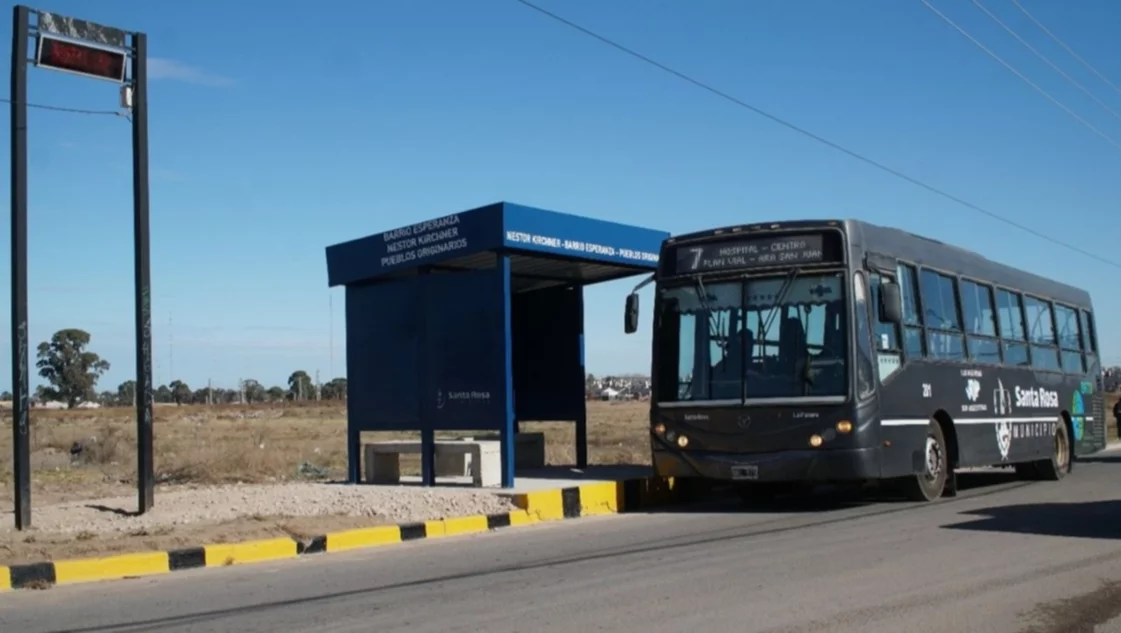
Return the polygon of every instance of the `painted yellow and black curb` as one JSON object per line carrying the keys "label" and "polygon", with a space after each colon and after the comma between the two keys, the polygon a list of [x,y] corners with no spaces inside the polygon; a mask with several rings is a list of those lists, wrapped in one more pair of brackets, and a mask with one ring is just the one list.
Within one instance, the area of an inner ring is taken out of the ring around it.
{"label": "painted yellow and black curb", "polygon": [[286,559],[307,555],[381,546],[410,541],[471,534],[550,521],[628,512],[719,498],[719,492],[690,481],[656,478],[642,478],[553,489],[510,495],[518,509],[507,513],[456,517],[417,523],[377,526],[330,533],[301,540],[285,537],[235,543],[207,545],[174,550],[124,554],[98,558],[63,560],[6,566],[0,565],[0,592],[19,589],[44,589],[55,585],[143,577],[199,568],[231,566]]}

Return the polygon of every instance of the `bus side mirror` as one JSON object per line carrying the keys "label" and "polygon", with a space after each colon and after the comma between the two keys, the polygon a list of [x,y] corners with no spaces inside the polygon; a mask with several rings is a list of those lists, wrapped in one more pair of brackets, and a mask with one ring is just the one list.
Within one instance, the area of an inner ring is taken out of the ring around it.
{"label": "bus side mirror", "polygon": [[636,332],[638,328],[639,312],[639,295],[636,293],[627,294],[625,308],[625,320],[624,327],[626,335]]}
{"label": "bus side mirror", "polygon": [[891,282],[883,282],[880,287],[879,318],[880,322],[891,324],[900,324],[903,320],[902,300],[900,287],[897,283]]}

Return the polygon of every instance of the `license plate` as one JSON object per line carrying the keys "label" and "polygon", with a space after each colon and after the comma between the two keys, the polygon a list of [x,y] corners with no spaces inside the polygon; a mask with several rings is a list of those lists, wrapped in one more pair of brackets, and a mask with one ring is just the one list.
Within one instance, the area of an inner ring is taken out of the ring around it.
{"label": "license plate", "polygon": [[732,478],[735,480],[754,480],[758,479],[758,466],[753,464],[747,465],[736,465],[731,467]]}

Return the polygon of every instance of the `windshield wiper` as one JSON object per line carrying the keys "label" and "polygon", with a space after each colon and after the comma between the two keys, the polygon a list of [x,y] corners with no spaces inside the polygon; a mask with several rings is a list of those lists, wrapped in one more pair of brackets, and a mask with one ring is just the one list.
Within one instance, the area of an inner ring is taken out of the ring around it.
{"label": "windshield wiper", "polygon": [[781,308],[779,306],[785,301],[786,297],[790,290],[793,282],[802,271],[800,268],[792,268],[787,275],[773,303],[773,311],[771,315],[763,326],[761,336],[765,346],[769,340],[768,335],[771,327]]}

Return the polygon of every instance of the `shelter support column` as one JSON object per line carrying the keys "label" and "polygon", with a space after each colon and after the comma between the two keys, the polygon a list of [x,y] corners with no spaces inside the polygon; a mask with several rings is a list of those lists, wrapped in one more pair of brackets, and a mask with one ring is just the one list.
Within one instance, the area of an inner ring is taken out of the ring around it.
{"label": "shelter support column", "polygon": [[[423,420],[420,426],[421,452],[421,486],[426,487],[434,487],[436,482],[435,454],[436,450],[435,429],[432,419],[424,420],[427,409],[425,399],[428,394],[432,393],[432,384],[431,367],[426,367],[422,372],[423,377],[419,381],[421,387],[417,392],[417,408],[418,414]],[[431,313],[427,309],[424,313],[425,324],[419,329],[418,344],[418,350],[427,350],[429,345],[429,330],[432,326],[433,319]],[[431,274],[432,270],[430,266],[421,266],[418,270],[419,276],[427,278]]]}
{"label": "shelter support column", "polygon": [[[348,420],[347,439],[347,463],[348,483],[353,484],[359,483],[361,479],[361,432],[356,429],[356,425],[352,422]],[[355,415],[352,409],[348,409],[348,417]]]}
{"label": "shelter support column", "polygon": [[503,352],[505,368],[504,375],[504,422],[500,430],[501,458],[501,480],[503,488],[514,488],[516,431],[513,353],[511,265],[509,255],[501,255],[498,259],[498,271],[501,276],[503,289],[504,348]]}
{"label": "shelter support column", "polygon": [[587,467],[588,461],[587,418],[586,378],[587,374],[586,367],[584,321],[584,288],[580,286],[575,289],[578,294],[579,334],[579,364],[581,369],[580,380],[581,403],[577,419],[575,420],[576,466],[583,469]]}
{"label": "shelter support column", "polygon": [[421,431],[421,466],[422,486],[431,487],[436,485],[435,454],[435,431],[431,426],[425,425]]}

